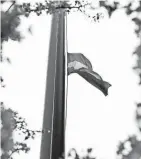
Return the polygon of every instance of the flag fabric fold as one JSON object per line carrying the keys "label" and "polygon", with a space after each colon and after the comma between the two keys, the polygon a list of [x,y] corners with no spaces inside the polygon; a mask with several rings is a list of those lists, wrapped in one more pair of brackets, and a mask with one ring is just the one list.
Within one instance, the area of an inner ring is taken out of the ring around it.
{"label": "flag fabric fold", "polygon": [[83,54],[79,53],[68,53],[67,60],[68,58],[68,67],[67,72],[68,70],[68,75],[73,74],[71,73],[76,73],[78,74],[91,84],[97,88],[106,96],[108,95],[108,89],[111,85],[111,84],[103,80],[101,76],[97,73],[93,71],[92,65],[91,63]]}

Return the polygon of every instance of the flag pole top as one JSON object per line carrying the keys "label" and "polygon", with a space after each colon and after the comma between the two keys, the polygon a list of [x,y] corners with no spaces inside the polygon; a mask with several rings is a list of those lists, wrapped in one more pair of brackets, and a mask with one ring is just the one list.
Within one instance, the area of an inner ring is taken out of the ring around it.
{"label": "flag pole top", "polygon": [[69,3],[68,4],[69,0],[51,0],[52,4],[53,9],[52,7],[51,11],[52,13],[56,13],[57,11],[57,13],[61,11],[62,12],[66,12],[68,7],[69,7],[70,4]]}

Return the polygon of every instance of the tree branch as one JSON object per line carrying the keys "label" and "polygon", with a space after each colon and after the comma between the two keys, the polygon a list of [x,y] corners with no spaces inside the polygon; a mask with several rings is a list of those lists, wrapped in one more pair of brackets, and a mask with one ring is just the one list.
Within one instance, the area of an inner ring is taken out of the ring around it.
{"label": "tree branch", "polygon": [[13,1],[13,2],[5,13],[7,13],[16,2],[17,1]]}

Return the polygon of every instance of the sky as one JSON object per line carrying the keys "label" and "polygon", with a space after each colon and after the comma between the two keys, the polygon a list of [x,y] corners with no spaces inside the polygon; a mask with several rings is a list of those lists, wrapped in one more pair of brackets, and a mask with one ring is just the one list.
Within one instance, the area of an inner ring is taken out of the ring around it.
{"label": "sky", "polygon": [[[112,159],[116,158],[116,152],[118,143],[126,138],[130,135],[137,133],[137,129],[135,119],[135,112],[136,108],[135,104],[140,100],[141,91],[138,85],[139,78],[132,69],[137,58],[131,54],[138,42],[134,33],[135,26],[122,10],[116,11],[109,20],[107,13],[104,9],[98,10],[103,13],[104,17],[100,22],[93,22],[81,13],[73,13],[67,16],[67,26],[68,30],[67,34],[68,42],[68,52],[75,53],[83,53],[92,63],[94,71],[100,74],[104,80],[112,84],[112,87],[109,88],[109,95],[106,97],[97,89],[88,83],[78,75],[74,74],[69,76],[68,81],[67,117],[66,140],[66,148],[67,152],[71,148],[76,148],[80,154],[83,154],[86,148],[92,147],[94,151],[93,155],[100,159]],[[44,14],[39,17],[32,13],[28,19],[23,17],[19,29],[26,38],[21,43],[10,41],[4,44],[4,51],[5,55],[11,58],[12,64],[10,65],[5,63],[1,65],[1,73],[5,80],[6,88],[0,91],[3,100],[6,106],[11,108],[19,113],[22,117],[26,119],[29,128],[35,130],[42,130],[42,122],[44,105],[46,74],[48,54],[51,24],[51,17]],[[41,136],[37,135],[36,139],[27,141],[32,150],[27,154],[22,153],[13,157],[16,159],[30,159],[32,156],[35,159],[39,159]],[[24,140],[21,136],[14,134],[15,140]],[[27,29],[30,25],[32,29],[32,34],[27,33]]]}

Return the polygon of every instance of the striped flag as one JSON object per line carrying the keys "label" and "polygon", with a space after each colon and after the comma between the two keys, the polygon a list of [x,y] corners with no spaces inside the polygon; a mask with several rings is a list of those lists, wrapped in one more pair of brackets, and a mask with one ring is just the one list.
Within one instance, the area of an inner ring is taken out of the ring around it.
{"label": "striped flag", "polygon": [[68,53],[68,75],[72,74],[73,73],[77,73],[87,81],[91,84],[97,88],[106,96],[108,95],[108,88],[112,85],[102,79],[102,77],[97,73],[93,71],[92,65],[91,63],[83,54],[79,53]]}

